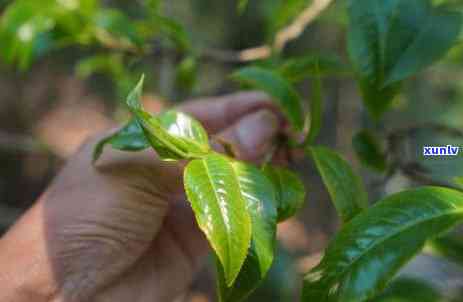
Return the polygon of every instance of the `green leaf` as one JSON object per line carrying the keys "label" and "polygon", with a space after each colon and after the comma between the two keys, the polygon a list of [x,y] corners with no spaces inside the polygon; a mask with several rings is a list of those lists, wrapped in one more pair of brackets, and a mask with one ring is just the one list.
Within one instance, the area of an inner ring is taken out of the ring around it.
{"label": "green leaf", "polygon": [[127,103],[130,109],[143,130],[148,141],[161,158],[165,160],[170,160],[189,159],[201,157],[209,153],[210,149],[207,133],[199,122],[184,113],[173,111],[167,111],[156,117],[151,115],[142,109],[140,102],[143,84],[143,76],[136,87],[128,96]]}
{"label": "green leaf", "polygon": [[376,137],[368,130],[362,130],[353,137],[352,144],[357,156],[364,165],[374,170],[379,172],[383,172],[386,170],[387,166],[386,156],[383,151],[380,143]]}
{"label": "green leaf", "polygon": [[220,301],[224,302],[228,301],[233,302],[237,302],[245,300],[257,287],[267,274],[273,262],[276,238],[277,210],[276,197],[276,193],[273,185],[261,171],[254,166],[240,162],[234,161],[232,165],[236,175],[237,175],[241,193],[246,202],[252,223],[252,236],[251,245],[241,271],[232,287],[226,285],[225,278],[222,267],[218,265],[218,280]]}
{"label": "green leaf", "polygon": [[[388,67],[385,80],[384,86],[400,81],[419,72],[432,64],[444,56],[457,42],[463,21],[461,13],[449,11],[444,8],[434,8],[426,7],[426,10],[420,18],[416,20],[414,26],[418,26],[418,28],[411,28],[413,38],[406,42],[403,39],[397,40],[398,36],[391,37],[388,44],[390,46],[388,50],[389,54],[395,53],[395,45],[399,44],[403,45],[399,57],[393,59],[389,57]],[[402,15],[405,13],[416,13],[417,9],[410,6],[409,11],[403,11],[391,27],[391,33],[400,33],[408,24],[410,17]]]}
{"label": "green leaf", "polygon": [[402,87],[402,83],[399,83],[385,87],[382,87],[382,81],[373,80],[366,78],[360,78],[359,81],[359,85],[361,90],[363,101],[370,115],[374,118],[378,120],[391,106],[396,97],[400,91]]}
{"label": "green leaf", "polygon": [[227,286],[231,286],[237,277],[247,256],[251,241],[251,234],[252,230],[251,219],[248,209],[247,201],[241,192],[239,180],[232,161],[224,156],[213,153],[199,159],[191,161],[187,166],[184,172],[184,183],[187,196],[192,206],[199,226],[206,236],[222,265],[224,272],[224,278]]}
{"label": "green leaf", "polygon": [[150,115],[144,111],[139,110],[134,111],[138,121],[143,128],[145,135],[153,148],[163,160],[167,160],[190,159],[202,157],[210,152],[210,146],[208,142],[207,134],[201,124],[184,113],[173,111],[168,111],[156,117]]}
{"label": "green leaf", "polygon": [[327,188],[336,209],[343,222],[347,222],[362,211],[368,207],[367,193],[359,176],[355,174],[348,162],[335,152],[323,147],[310,147],[310,152],[324,183]]}
{"label": "green leaf", "polygon": [[350,26],[348,38],[348,48],[350,58],[357,72],[365,104],[370,112],[375,118],[379,118],[390,106],[393,99],[400,90],[401,81],[427,67],[445,55],[446,53],[457,40],[461,25],[461,15],[448,11],[440,7],[433,7],[429,0],[387,0],[383,1],[373,0],[351,0],[349,4]]}
{"label": "green leaf", "polygon": [[275,102],[280,105],[283,111],[296,130],[302,130],[304,126],[304,119],[303,110],[300,97],[299,95],[292,85],[285,79],[277,73],[273,71],[258,67],[246,67],[239,70],[232,75],[232,78],[268,93],[270,97],[272,97]]}
{"label": "green leaf", "polygon": [[88,16],[95,13],[97,6],[96,0],[65,1],[47,0],[38,1],[22,0],[10,1],[11,2],[6,8],[3,13],[0,22],[0,39],[2,43],[0,54],[8,64],[17,64],[21,70],[28,68],[33,61],[51,50],[62,47],[70,43],[78,43],[79,39],[89,27],[90,20],[88,20]]}
{"label": "green leaf", "polygon": [[13,2],[9,5],[3,13],[0,22],[0,39],[2,42],[2,47],[0,50],[1,55],[8,64],[17,63],[20,69],[24,70],[29,67],[31,62],[46,51],[52,48],[52,44],[49,40],[49,33],[56,25],[54,18],[53,10],[56,5],[50,1],[39,2],[22,0]]}
{"label": "green leaf", "polygon": [[295,215],[302,207],[304,203],[306,194],[304,185],[298,176],[292,172],[286,169],[277,167],[273,167],[267,164],[263,169],[263,170],[267,177],[271,180],[275,187],[277,196],[278,212],[278,222],[281,222]]}
{"label": "green leaf", "polygon": [[[317,71],[313,79],[312,92],[312,96],[310,102],[310,123],[309,132],[305,141],[306,146],[311,144],[314,142],[320,131],[322,126],[323,112],[323,103],[322,88],[322,84],[321,77]],[[315,68],[318,70],[318,67]]]}
{"label": "green leaf", "polygon": [[140,151],[149,148],[150,144],[146,139],[142,129],[139,125],[135,118],[120,130],[113,134],[101,140],[95,147],[93,155],[93,160],[94,162],[98,160],[102,153],[104,148],[107,144],[111,144],[112,148],[124,151]]}
{"label": "green leaf", "polygon": [[341,60],[337,55],[308,55],[306,56],[297,57],[286,60],[280,68],[279,66],[279,72],[286,78],[295,83],[299,82],[310,76],[320,76],[322,77],[332,75],[346,75],[351,73],[350,68],[344,63]]}
{"label": "green leaf", "polygon": [[395,194],[386,198],[358,215],[342,228],[329,245],[320,264],[307,274],[304,281],[303,301],[319,301],[362,302],[374,297],[383,290],[396,273],[414,256],[422,249],[426,241],[448,230],[463,220],[463,193],[451,189],[435,187],[425,187]]}
{"label": "green leaf", "polygon": [[437,302],[444,302],[443,298],[438,291],[425,281],[416,279],[402,277],[398,279],[393,281],[387,288],[384,293],[368,302]]}

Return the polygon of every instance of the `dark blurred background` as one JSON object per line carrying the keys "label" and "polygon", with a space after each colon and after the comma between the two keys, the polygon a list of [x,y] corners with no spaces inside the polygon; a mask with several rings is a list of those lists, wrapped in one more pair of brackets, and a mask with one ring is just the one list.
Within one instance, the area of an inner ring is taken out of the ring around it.
{"label": "dark blurred background", "polygon": [[[162,11],[165,16],[173,19],[185,28],[189,45],[184,50],[180,36],[169,39],[155,37],[156,45],[141,56],[131,55],[129,50],[112,45],[76,40],[56,46],[56,35],[67,35],[66,31],[44,35],[40,32],[29,51],[12,60],[6,54],[0,62],[0,231],[4,232],[40,195],[66,160],[87,137],[125,120],[128,116],[123,104],[124,96],[142,72],[146,73],[148,80],[143,102],[153,113],[191,98],[229,93],[240,89],[229,77],[230,72],[244,64],[235,58],[238,51],[269,43],[275,31],[287,25],[310,1],[302,1],[290,11],[281,11],[283,0],[249,1],[249,7],[240,14],[236,8],[237,2],[230,0],[164,0]],[[396,99],[393,110],[388,112],[381,125],[385,135],[399,129],[410,129],[393,156],[399,156],[413,168],[426,173],[426,179],[400,172],[385,177],[369,172],[360,166],[353,153],[351,139],[360,128],[372,127],[361,104],[358,88],[352,74],[328,74],[323,80],[325,119],[318,143],[337,148],[362,174],[373,199],[422,182],[447,181],[463,174],[462,156],[452,160],[424,160],[421,155],[423,145],[450,144],[463,145],[460,138],[434,127],[413,127],[425,123],[441,123],[451,127],[463,129],[463,49],[461,42],[439,63],[407,82],[403,93]],[[249,301],[295,301],[294,294],[300,285],[301,274],[318,262],[320,253],[337,227],[337,218],[326,191],[311,161],[294,163],[294,168],[302,174],[309,188],[307,205],[298,217],[281,225],[279,230],[280,244],[278,260],[265,286]],[[346,44],[346,14],[344,1],[334,1],[322,14],[308,25],[298,38],[287,44],[283,55],[288,57],[311,54],[336,55],[347,67]],[[186,301],[206,302],[215,285],[211,270],[207,268],[185,297]],[[144,13],[141,1],[112,1],[101,3],[136,20]],[[420,268],[442,279],[438,272],[453,270],[452,266],[436,264],[424,256],[424,260],[410,269],[415,272]],[[105,16],[96,23],[132,37],[125,20]],[[443,275],[450,280],[440,280],[439,286],[449,291],[462,286],[461,276],[456,272]],[[309,105],[311,92],[311,78],[299,84],[300,91]],[[2,0],[0,4],[0,27],[6,24],[4,16],[5,8],[14,1]],[[148,36],[154,24],[136,24],[136,29]],[[18,28],[18,35],[35,34],[38,24],[31,22],[31,34],[26,28]],[[80,2],[76,0],[62,0],[65,6]],[[9,46],[0,39],[0,52]],[[165,32],[176,33],[176,27],[172,26]]]}

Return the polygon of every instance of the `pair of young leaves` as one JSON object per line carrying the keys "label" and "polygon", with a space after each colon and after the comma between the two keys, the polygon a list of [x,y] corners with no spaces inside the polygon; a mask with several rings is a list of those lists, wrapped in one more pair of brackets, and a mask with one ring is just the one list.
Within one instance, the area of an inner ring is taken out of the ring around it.
{"label": "pair of young leaves", "polygon": [[273,262],[277,223],[293,216],[302,205],[305,198],[304,187],[296,175],[285,169],[266,166],[260,169],[250,164],[238,161],[215,152],[210,148],[208,135],[199,122],[181,112],[169,111],[154,117],[142,109],[140,102],[143,82],[143,78],[128,97],[127,103],[134,116],[134,120],[113,135],[101,141],[95,149],[93,160],[97,160],[106,144],[110,144],[113,148],[128,151],[140,151],[151,146],[161,159],[170,161],[183,160],[190,160],[184,171],[184,184],[187,197],[192,207],[199,226],[206,236],[218,259],[217,263],[219,287],[219,294],[221,301],[242,301],[252,292],[266,275]]}

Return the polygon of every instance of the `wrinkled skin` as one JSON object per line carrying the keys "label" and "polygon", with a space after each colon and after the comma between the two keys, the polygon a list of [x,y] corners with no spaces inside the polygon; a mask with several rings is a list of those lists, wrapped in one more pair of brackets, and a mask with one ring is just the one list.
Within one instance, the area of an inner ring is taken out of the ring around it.
{"label": "wrinkled skin", "polygon": [[[196,225],[191,209],[184,196],[182,178],[184,163],[161,162],[152,150],[139,153],[124,153],[107,148],[95,167],[91,163],[91,152],[100,137],[89,141],[72,157],[52,184],[39,200],[0,241],[0,301],[90,301],[133,302],[172,301],[186,290],[209,250],[208,244]],[[266,99],[264,95],[257,93],[244,93],[188,103],[179,109],[193,115],[201,121],[211,135],[231,143],[242,160],[258,161],[269,151],[282,123],[279,113]]]}

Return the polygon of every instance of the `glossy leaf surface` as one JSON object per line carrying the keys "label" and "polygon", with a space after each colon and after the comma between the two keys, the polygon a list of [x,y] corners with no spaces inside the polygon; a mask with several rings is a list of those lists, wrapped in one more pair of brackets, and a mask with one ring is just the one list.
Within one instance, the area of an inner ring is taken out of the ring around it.
{"label": "glossy leaf surface", "polygon": [[347,222],[363,210],[368,207],[367,194],[362,181],[359,176],[355,174],[348,162],[335,152],[323,147],[313,147],[308,149],[315,162],[317,168],[330,195],[336,209],[343,222]]}
{"label": "glossy leaf surface", "polygon": [[451,228],[463,220],[463,193],[451,189],[435,187],[425,187],[391,195],[358,215],[342,228],[329,245],[320,264],[307,274],[304,282],[303,301],[320,301],[361,302],[372,298],[385,288],[390,279],[414,256],[421,250],[427,240],[435,237]]}
{"label": "glossy leaf surface", "polygon": [[352,144],[357,156],[362,163],[363,164],[368,167],[379,172],[384,172],[387,167],[386,157],[383,151],[380,143],[376,137],[370,132],[366,130],[362,130],[353,137]]}
{"label": "glossy leaf surface", "polygon": [[461,25],[461,16],[457,13],[447,11],[443,8],[433,7],[430,0],[350,0],[349,5],[350,27],[348,39],[349,56],[358,74],[365,104],[372,115],[378,118],[388,109],[394,97],[399,91],[401,81],[427,67],[446,54],[458,37]]}
{"label": "glossy leaf surface", "polygon": [[278,222],[281,222],[295,215],[297,211],[301,209],[305,200],[305,188],[299,177],[295,174],[287,169],[266,165],[263,170],[266,175],[274,184],[276,191],[276,197],[278,208]]}
{"label": "glossy leaf surface", "polygon": [[123,128],[112,135],[100,141],[94,149],[93,160],[94,161],[98,160],[102,153],[104,148],[107,144],[111,144],[112,148],[124,151],[140,151],[150,147],[150,145],[145,136],[142,129],[136,120],[132,120],[125,126]]}
{"label": "glossy leaf surface", "polygon": [[210,149],[207,133],[199,122],[183,113],[174,111],[168,111],[158,116],[152,116],[141,108],[140,100],[143,83],[143,79],[141,79],[137,86],[130,94],[128,98],[127,103],[132,112],[143,129],[147,139],[161,158],[167,160],[175,160],[187,158],[195,158],[203,156],[209,153]]}
{"label": "glossy leaf surface", "polygon": [[261,171],[254,166],[240,162],[235,161],[232,165],[238,179],[241,193],[246,202],[252,223],[252,236],[251,245],[241,271],[232,287],[228,287],[225,281],[223,270],[219,266],[218,271],[218,276],[220,301],[238,302],[243,300],[254,291],[267,274],[273,262],[276,238],[277,213],[276,202],[276,193],[273,185]]}
{"label": "glossy leaf surface", "polygon": [[246,67],[233,74],[233,78],[239,81],[266,92],[276,102],[280,105],[287,118],[297,130],[302,130],[304,125],[304,118],[302,105],[300,96],[291,84],[284,78],[274,71],[258,67]]}
{"label": "glossy leaf surface", "polygon": [[224,271],[224,278],[227,286],[231,286],[238,275],[247,256],[251,241],[251,218],[248,212],[247,201],[241,192],[240,183],[234,167],[230,159],[218,154],[213,153],[200,159],[194,160],[189,163],[184,172],[184,182],[186,193],[194,211],[199,226],[206,236],[216,254],[219,259]]}

